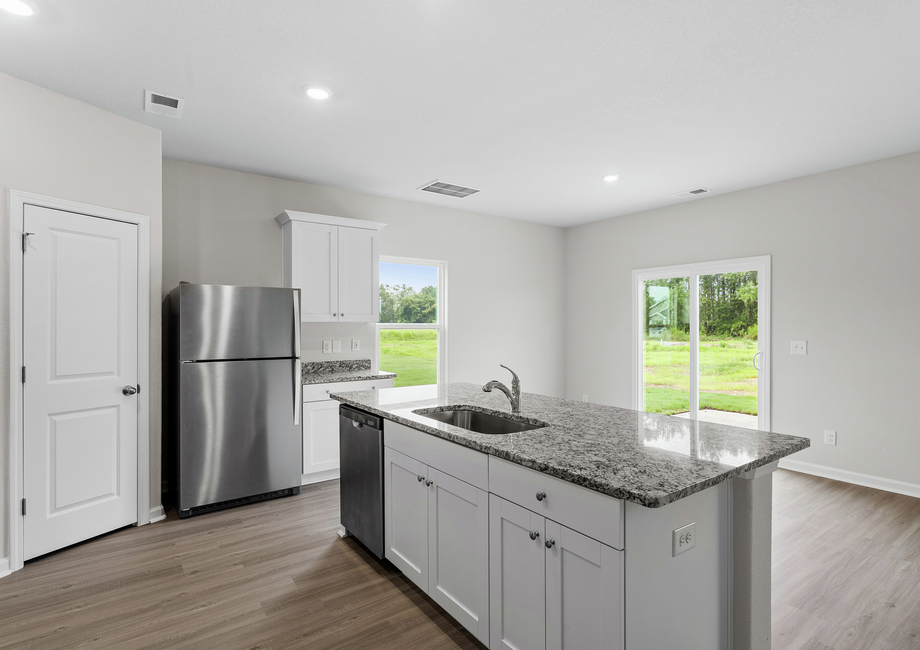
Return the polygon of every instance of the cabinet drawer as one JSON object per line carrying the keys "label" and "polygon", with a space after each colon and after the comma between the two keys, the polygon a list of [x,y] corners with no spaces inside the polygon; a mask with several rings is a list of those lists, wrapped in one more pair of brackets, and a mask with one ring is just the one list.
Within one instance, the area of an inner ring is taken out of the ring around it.
{"label": "cabinet drawer", "polygon": [[394,378],[386,378],[388,379],[355,381],[324,383],[318,384],[308,384],[303,386],[303,401],[306,402],[324,400],[329,399],[329,393],[353,391],[360,391],[374,389],[391,388],[394,384]]}
{"label": "cabinet drawer", "polygon": [[[489,491],[495,494],[617,549],[623,549],[623,534],[624,510],[622,501],[502,459],[492,456],[489,460]],[[538,500],[536,495],[541,492],[546,494],[545,498]]]}
{"label": "cabinet drawer", "polygon": [[488,467],[489,458],[486,454],[391,421],[387,419],[384,424],[384,445],[389,447],[483,490],[488,491],[489,472]]}

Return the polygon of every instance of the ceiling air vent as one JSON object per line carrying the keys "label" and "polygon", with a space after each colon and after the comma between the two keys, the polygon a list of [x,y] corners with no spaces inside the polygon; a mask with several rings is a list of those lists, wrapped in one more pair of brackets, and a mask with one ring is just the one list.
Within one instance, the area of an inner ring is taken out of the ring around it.
{"label": "ceiling air vent", "polygon": [[698,188],[676,194],[672,195],[678,198],[689,198],[695,196],[701,195],[706,193],[710,193],[711,190],[704,188]]}
{"label": "ceiling air vent", "polygon": [[145,102],[144,111],[179,118],[180,119],[184,104],[184,99],[176,97],[172,97],[164,94],[146,90],[145,93]]}
{"label": "ceiling air vent", "polygon": [[420,190],[459,198],[463,198],[479,192],[480,190],[474,189],[452,184],[445,183],[437,181],[434,181],[419,188]]}

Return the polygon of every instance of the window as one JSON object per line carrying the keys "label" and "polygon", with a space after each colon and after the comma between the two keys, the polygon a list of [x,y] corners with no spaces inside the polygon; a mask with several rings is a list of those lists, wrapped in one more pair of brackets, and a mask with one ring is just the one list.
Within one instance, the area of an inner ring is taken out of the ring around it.
{"label": "window", "polygon": [[637,410],[723,424],[766,430],[770,428],[770,335],[770,257],[759,257],[637,270],[633,272],[634,328],[634,403]]}
{"label": "window", "polygon": [[396,373],[395,387],[431,385],[446,382],[446,262],[381,257],[380,270],[378,341],[379,369]]}

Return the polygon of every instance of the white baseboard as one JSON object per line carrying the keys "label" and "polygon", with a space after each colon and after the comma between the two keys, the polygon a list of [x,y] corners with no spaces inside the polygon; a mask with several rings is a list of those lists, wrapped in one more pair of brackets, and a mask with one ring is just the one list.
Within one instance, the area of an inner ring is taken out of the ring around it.
{"label": "white baseboard", "polygon": [[780,468],[818,476],[844,482],[881,490],[913,497],[920,498],[920,485],[844,470],[812,463],[784,458],[779,461]]}
{"label": "white baseboard", "polygon": [[334,480],[340,478],[340,469],[333,469],[309,474],[303,474],[301,485],[303,486],[325,481]]}
{"label": "white baseboard", "polygon": [[3,578],[11,573],[10,568],[9,558],[0,558],[0,578]]}
{"label": "white baseboard", "polygon": [[149,523],[154,523],[162,520],[166,518],[166,514],[162,505],[160,505],[150,509],[149,514]]}

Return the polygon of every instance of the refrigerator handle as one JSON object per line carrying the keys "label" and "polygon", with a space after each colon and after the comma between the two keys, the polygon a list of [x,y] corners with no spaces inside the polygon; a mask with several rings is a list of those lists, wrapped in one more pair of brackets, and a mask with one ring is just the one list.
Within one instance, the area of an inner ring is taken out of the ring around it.
{"label": "refrigerator handle", "polygon": [[302,387],[301,362],[299,358],[294,358],[293,363],[294,373],[293,371],[294,393],[293,418],[293,425],[300,425],[300,415],[302,407]]}
{"label": "refrigerator handle", "polygon": [[298,358],[301,357],[301,310],[300,306],[301,296],[299,289],[294,289],[293,294],[294,328],[294,356]]}

